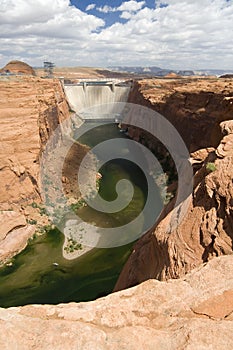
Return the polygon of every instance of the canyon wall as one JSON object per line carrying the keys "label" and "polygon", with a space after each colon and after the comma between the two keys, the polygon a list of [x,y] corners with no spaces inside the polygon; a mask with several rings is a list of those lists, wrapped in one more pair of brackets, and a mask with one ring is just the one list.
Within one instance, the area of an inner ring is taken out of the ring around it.
{"label": "canyon wall", "polygon": [[[219,125],[221,121],[232,119],[233,111],[233,100],[232,96],[233,84],[232,79],[187,79],[154,79],[137,81],[129,95],[129,102],[142,105],[152,109],[160,113],[164,116],[173,124],[184,140],[190,152],[195,151],[199,149],[218,145],[221,139],[221,131]],[[148,135],[145,136],[143,132],[129,126],[128,131],[130,137],[138,139],[143,138],[148,138]],[[151,145],[153,148],[153,140]]]}
{"label": "canyon wall", "polygon": [[40,215],[38,208],[33,208],[30,204],[33,202],[38,203],[41,201],[39,183],[39,164],[40,156],[48,139],[57,126],[62,122],[69,117],[69,109],[60,82],[52,79],[41,79],[34,77],[13,77],[1,77],[0,84],[0,132],[1,136],[0,149],[0,220],[1,224],[0,247],[0,261],[10,257],[25,247],[28,238],[35,232],[37,224],[45,225],[49,222],[45,215]]}
{"label": "canyon wall", "polygon": [[[231,80],[225,81],[200,81],[196,86],[192,80],[188,86],[179,86],[180,82],[175,83],[177,91],[159,95],[156,88],[146,89],[144,84],[144,90],[139,92],[139,98],[135,102],[150,104],[161,112],[170,111],[169,117],[185,140],[190,150],[195,150],[191,155],[191,160],[195,173],[192,200],[185,217],[181,224],[174,230],[168,232],[169,223],[173,212],[175,198],[164,208],[158,225],[145,235],[135,244],[133,251],[122,272],[116,285],[115,290],[126,288],[137,284],[150,278],[165,280],[169,278],[178,278],[203,262],[207,262],[214,257],[224,254],[232,254],[233,248],[233,226],[232,217],[233,189],[232,185],[233,171],[233,124],[231,120],[221,123],[222,120],[229,119],[233,117],[233,92]],[[132,138],[140,139],[142,131],[129,127],[129,133]],[[204,90],[205,83],[209,93],[202,91],[198,96],[198,90]],[[197,150],[198,143],[206,148]],[[138,98],[135,91],[131,98]],[[202,96],[208,96],[209,103]],[[147,95],[147,99],[143,100],[143,94]],[[186,115],[188,106],[190,114]],[[173,84],[172,81],[165,84]],[[152,98],[152,90],[155,92]]]}
{"label": "canyon wall", "polygon": [[55,129],[57,125],[69,116],[68,106],[66,101],[59,81],[55,80],[22,77],[20,79],[12,78],[7,81],[0,81],[0,127],[1,137],[0,160],[0,182],[1,186],[0,199],[0,205],[1,209],[10,209],[20,205],[24,205],[30,200],[39,200],[40,195],[38,186],[39,166],[39,162],[40,154],[44,147],[49,137]]}

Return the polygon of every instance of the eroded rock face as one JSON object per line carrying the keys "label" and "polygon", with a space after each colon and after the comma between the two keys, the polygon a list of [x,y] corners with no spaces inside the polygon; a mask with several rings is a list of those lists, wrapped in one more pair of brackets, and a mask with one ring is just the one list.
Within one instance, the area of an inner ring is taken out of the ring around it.
{"label": "eroded rock face", "polygon": [[[136,103],[151,108],[165,116],[176,128],[184,140],[190,152],[193,152],[199,149],[213,146],[217,147],[221,139],[221,132],[219,125],[222,121],[232,119],[233,111],[233,79],[186,79],[156,79],[144,80],[136,82],[129,98],[129,102]],[[143,132],[129,126],[129,135],[136,140],[144,137]],[[147,140],[149,135],[146,135]]]}
{"label": "eroded rock face", "polygon": [[232,181],[233,175],[233,135],[232,131],[233,121],[229,121],[221,123],[222,132],[225,135],[216,150],[211,148],[196,152],[192,154],[192,163],[198,165],[194,178],[194,187],[191,204],[188,209],[185,217],[179,226],[175,229],[169,230],[170,221],[173,213],[172,207],[174,204],[174,199],[165,209],[159,224],[144,236],[135,244],[134,249],[122,272],[115,288],[117,290],[129,287],[137,284],[150,278],[155,278],[161,280],[165,280],[169,278],[178,278],[203,262],[206,262],[217,256],[224,254],[232,254],[233,250],[233,185]]}
{"label": "eroded rock face", "polygon": [[44,147],[49,137],[58,124],[64,120],[69,116],[68,106],[66,101],[59,81],[55,80],[32,78],[22,78],[18,79],[12,79],[6,82],[0,80],[0,131],[1,135],[0,154],[0,209],[9,209],[16,204],[18,209],[29,201],[35,200],[36,201],[40,200],[38,180],[40,154]]}
{"label": "eroded rock face", "polygon": [[73,303],[56,305],[30,305],[22,307],[6,309],[0,309],[0,321],[1,325],[0,344],[1,349],[53,349],[112,350],[127,349],[131,350],[142,349],[165,349],[169,350],[180,349],[212,349],[220,350],[233,348],[233,340],[232,336],[233,322],[233,256],[217,258],[193,271],[180,280],[170,280],[166,282],[160,282],[156,280],[149,280],[136,287],[113,294],[101,299],[91,302],[77,304]]}
{"label": "eroded rock face", "polygon": [[[0,81],[0,132],[1,136],[0,149],[0,210],[7,211],[14,211],[26,217],[30,227],[34,224],[34,229],[27,230],[25,225],[25,237],[28,237],[29,233],[33,234],[35,230],[43,230],[43,226],[50,224],[41,196],[40,177],[41,156],[50,137],[58,126],[62,123],[61,134],[57,137],[52,138],[52,146],[58,146],[56,153],[53,148],[47,157],[51,157],[51,163],[48,158],[46,165],[50,171],[52,180],[47,184],[52,192],[51,203],[56,204],[56,190],[57,182],[55,165],[58,158],[64,159],[62,175],[63,190],[69,199],[76,201],[80,196],[77,186],[77,174],[79,165],[89,149],[77,142],[73,144],[68,153],[61,140],[65,133],[72,136],[73,125],[79,126],[80,122],[71,115],[60,81],[56,79],[43,79],[24,76],[20,77],[3,77]],[[13,245],[16,241],[15,237],[7,232],[8,238],[1,241],[0,233],[0,249],[5,252],[0,256],[0,260],[13,255],[19,250],[11,248],[11,238]],[[19,241],[19,247],[25,247]],[[9,247],[9,254],[7,254],[7,243]]]}
{"label": "eroded rock face", "polygon": [[[69,109],[59,80],[45,79],[41,79],[33,77],[9,77],[8,80],[0,80],[0,132],[1,136],[0,149],[0,210],[13,210],[19,214],[33,220],[32,222],[44,225],[48,223],[47,217],[39,213],[38,209],[27,206],[33,202],[39,203],[41,201],[39,183],[40,162],[40,157],[48,139],[57,126],[69,117]],[[0,256],[0,260],[9,256],[6,252],[8,243],[10,255],[19,251],[14,248],[17,240],[13,235],[9,235],[2,241],[0,236],[0,250],[5,253]],[[35,232],[35,228],[28,229],[25,224],[24,230],[25,233],[23,241]],[[19,247],[24,248],[25,244],[20,244],[23,235],[19,232]]]}
{"label": "eroded rock face", "polygon": [[9,258],[15,255],[26,247],[28,239],[32,236],[35,231],[35,226],[28,224],[27,223],[24,215],[14,211],[1,211],[0,214],[0,262],[4,261]]}

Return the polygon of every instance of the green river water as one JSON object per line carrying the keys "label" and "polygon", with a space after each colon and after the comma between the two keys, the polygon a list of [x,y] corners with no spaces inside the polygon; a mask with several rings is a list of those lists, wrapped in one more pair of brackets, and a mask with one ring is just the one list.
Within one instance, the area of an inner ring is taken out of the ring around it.
{"label": "green river water", "polygon": [[[124,265],[131,251],[133,243],[121,247],[104,249],[94,249],[74,260],[63,259],[62,250],[64,235],[56,229],[46,234],[33,239],[24,250],[14,258],[12,266],[5,266],[0,269],[0,306],[4,307],[24,305],[34,303],[48,303],[53,304],[63,302],[92,300],[111,292]],[[131,162],[120,159],[116,159],[105,164],[101,170],[103,177],[100,184],[100,194],[106,200],[112,200],[116,197],[115,184],[122,178],[129,178],[134,187],[134,196],[129,206],[117,214],[102,214],[88,207],[80,208],[80,216],[86,220],[94,221],[100,226],[105,227],[124,224],[136,217],[144,207],[147,195],[147,183],[143,172]],[[99,142],[115,137],[123,139],[127,137],[120,133],[116,125],[112,124],[97,127],[84,135],[79,141],[92,147]],[[53,266],[54,262],[58,263],[58,266]]]}

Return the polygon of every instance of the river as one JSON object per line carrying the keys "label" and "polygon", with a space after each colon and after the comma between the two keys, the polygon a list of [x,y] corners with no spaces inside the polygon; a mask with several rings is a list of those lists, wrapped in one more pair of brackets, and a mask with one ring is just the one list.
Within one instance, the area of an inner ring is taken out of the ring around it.
{"label": "river", "polygon": [[[62,254],[62,248],[65,236],[55,228],[45,235],[34,238],[22,252],[12,259],[12,265],[0,268],[0,306],[5,307],[16,306],[28,304],[43,303],[55,304],[63,302],[92,300],[111,292],[124,265],[132,249],[133,242],[124,246],[114,248],[102,249],[96,248],[74,260],[65,260]],[[107,163],[101,169],[102,176],[99,193],[106,200],[112,201],[116,196],[115,185],[121,179],[125,178],[130,180],[134,188],[134,195],[130,205],[116,214],[108,214],[100,213],[89,207],[79,208],[79,215],[87,221],[94,222],[101,227],[111,227],[126,224],[138,215],[143,208],[147,197],[147,181],[141,169],[136,165],[126,160],[118,158]],[[127,138],[124,134],[119,131],[117,125],[109,124],[101,126],[97,126],[82,136],[79,141],[92,147],[104,140],[111,138]],[[53,262],[58,263],[56,267]],[[124,141],[121,146],[124,147]]]}

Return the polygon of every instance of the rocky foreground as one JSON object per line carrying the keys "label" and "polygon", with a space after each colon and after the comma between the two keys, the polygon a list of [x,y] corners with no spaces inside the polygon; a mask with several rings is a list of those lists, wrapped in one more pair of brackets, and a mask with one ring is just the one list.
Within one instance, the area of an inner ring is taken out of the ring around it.
{"label": "rocky foreground", "polygon": [[198,268],[181,279],[162,282],[155,280],[149,280],[136,287],[116,293],[92,302],[54,305],[30,305],[22,307],[6,309],[0,309],[0,322],[1,326],[0,343],[0,348],[10,350],[15,349],[26,350],[31,349],[58,350],[71,349],[90,350],[118,350],[122,349],[133,350],[137,349],[156,350],[184,350],[211,349],[220,350],[233,348],[233,339],[232,335],[233,323],[233,255],[214,259],[205,265]]}

